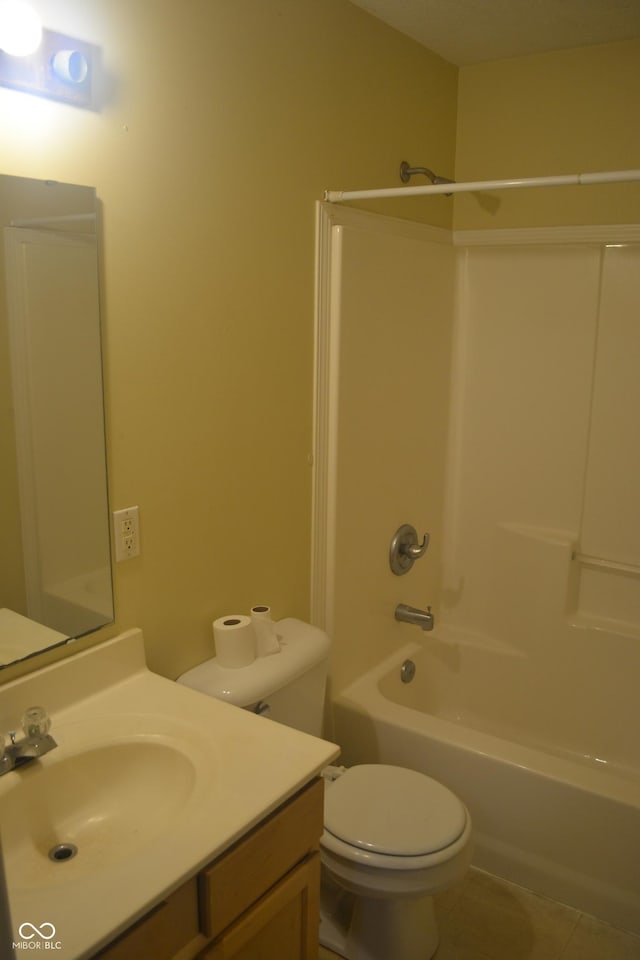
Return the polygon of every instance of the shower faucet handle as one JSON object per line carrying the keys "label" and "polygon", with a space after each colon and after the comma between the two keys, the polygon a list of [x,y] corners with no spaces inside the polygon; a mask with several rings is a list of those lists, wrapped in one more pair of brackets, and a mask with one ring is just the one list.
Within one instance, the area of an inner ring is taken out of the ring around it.
{"label": "shower faucet handle", "polygon": [[417,531],[411,524],[402,524],[395,533],[390,545],[389,560],[392,572],[399,576],[409,572],[414,562],[425,554],[428,548],[431,536],[425,532],[422,542],[419,543]]}
{"label": "shower faucet handle", "polygon": [[410,543],[400,548],[402,552],[413,560],[421,558],[427,550],[430,539],[430,534],[425,533],[423,537],[422,543]]}

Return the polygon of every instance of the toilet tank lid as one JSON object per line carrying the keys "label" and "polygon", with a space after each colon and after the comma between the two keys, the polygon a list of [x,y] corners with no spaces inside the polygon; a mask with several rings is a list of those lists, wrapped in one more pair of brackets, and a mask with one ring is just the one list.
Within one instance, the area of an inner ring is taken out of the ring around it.
{"label": "toilet tank lid", "polygon": [[219,665],[216,658],[209,659],[179,676],[177,682],[216,698],[244,708],[271,695],[324,660],[328,660],[330,644],[328,635],[318,628],[295,618],[286,618],[276,622],[276,631],[280,644],[280,652],[256,658],[250,665],[239,668],[226,668]]}

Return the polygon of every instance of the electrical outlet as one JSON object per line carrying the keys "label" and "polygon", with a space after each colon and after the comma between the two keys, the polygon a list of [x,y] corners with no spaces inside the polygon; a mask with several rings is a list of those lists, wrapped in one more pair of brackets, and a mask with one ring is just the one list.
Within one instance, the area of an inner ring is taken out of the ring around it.
{"label": "electrical outlet", "polygon": [[113,512],[113,524],[115,555],[116,562],[126,560],[138,556],[140,552],[140,538],[138,505]]}

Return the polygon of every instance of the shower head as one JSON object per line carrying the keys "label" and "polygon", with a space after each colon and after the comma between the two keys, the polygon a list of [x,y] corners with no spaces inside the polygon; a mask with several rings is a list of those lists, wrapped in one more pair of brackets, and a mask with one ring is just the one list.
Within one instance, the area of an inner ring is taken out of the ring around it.
{"label": "shower head", "polygon": [[[403,183],[408,183],[412,175],[421,174],[427,177],[433,185],[440,184],[455,183],[451,179],[437,175],[430,169],[425,167],[411,167],[407,161],[402,161],[400,167],[400,178]],[[444,194],[449,196],[452,194]]]}

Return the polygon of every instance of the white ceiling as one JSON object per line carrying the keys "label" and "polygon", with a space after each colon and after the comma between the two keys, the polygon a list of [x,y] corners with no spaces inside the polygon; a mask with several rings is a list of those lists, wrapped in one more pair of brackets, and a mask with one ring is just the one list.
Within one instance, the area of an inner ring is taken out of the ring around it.
{"label": "white ceiling", "polygon": [[350,0],[356,5],[403,33],[408,35],[449,61],[459,66],[571,47],[603,43],[640,37],[640,0]]}

